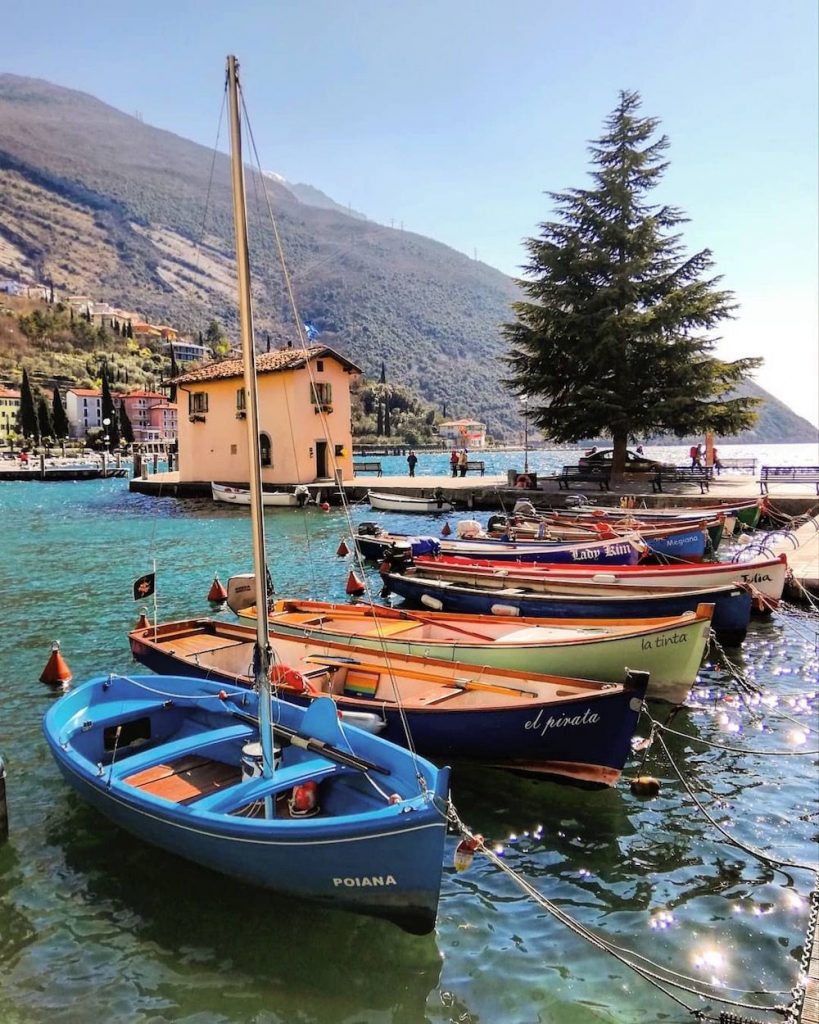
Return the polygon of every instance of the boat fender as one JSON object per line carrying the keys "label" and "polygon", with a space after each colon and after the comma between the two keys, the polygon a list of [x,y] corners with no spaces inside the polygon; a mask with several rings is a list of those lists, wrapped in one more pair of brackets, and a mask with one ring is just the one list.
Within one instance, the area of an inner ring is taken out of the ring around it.
{"label": "boat fender", "polygon": [[608,523],[602,522],[595,522],[593,525],[594,530],[600,537],[608,539],[616,536],[615,532]]}
{"label": "boat fender", "polygon": [[420,598],[420,602],[427,607],[440,612],[443,608],[443,604],[439,599],[427,594],[422,594]]}
{"label": "boat fender", "polygon": [[658,795],[660,791],[660,784],[658,779],[652,776],[640,776],[631,780],[630,788],[632,793],[639,796],[653,797]]}
{"label": "boat fender", "polygon": [[314,781],[310,781],[294,786],[288,802],[288,807],[291,817],[310,817],[315,815],[319,812],[318,791],[318,784]]}
{"label": "boat fender", "polygon": [[493,604],[490,609],[491,614],[502,616],[520,616],[521,613],[519,608],[504,604]]}
{"label": "boat fender", "polygon": [[306,694],[311,692],[311,688],[308,682],[300,672],[288,666],[273,664],[270,669],[270,682],[275,687],[295,692],[297,694]]}
{"label": "boat fender", "polygon": [[491,533],[496,530],[501,529],[505,529],[507,525],[507,517],[501,514],[494,514],[489,517],[487,528],[487,532]]}
{"label": "boat fender", "polygon": [[461,840],[457,846],[454,855],[454,865],[456,872],[460,873],[466,871],[471,865],[473,861],[475,852],[484,841],[482,835],[476,834],[475,836],[467,837]]}

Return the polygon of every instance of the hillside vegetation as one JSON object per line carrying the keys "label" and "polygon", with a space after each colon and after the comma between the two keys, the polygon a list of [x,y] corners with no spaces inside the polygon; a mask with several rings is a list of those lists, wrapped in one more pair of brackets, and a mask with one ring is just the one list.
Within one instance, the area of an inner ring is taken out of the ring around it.
{"label": "hillside vegetation", "polygon": [[[197,335],[215,318],[235,337],[236,311],[228,158],[165,131],[151,127],[85,94],[31,79],[0,73],[0,276],[20,276],[53,283],[57,295],[86,294]],[[330,201],[324,209],[302,201],[274,177],[248,174],[250,216],[264,209],[263,187],[275,210],[301,317],[316,325],[324,342],[356,362],[373,381],[385,362],[388,378],[414,391],[439,412],[482,419],[495,438],[521,436],[519,405],[501,386],[503,345],[498,325],[510,319],[510,303],[519,296],[517,285],[504,274],[426,237],[381,226],[343,212]],[[293,330],[269,223],[251,223],[257,330],[262,344],[266,332],[278,338]],[[799,441],[815,438],[810,425],[768,397],[754,439]],[[125,351],[123,366],[147,383],[156,374]],[[68,369],[69,353],[54,348],[55,366]],[[770,406],[778,406],[781,415],[768,417]],[[309,199],[309,187],[298,193]]]}

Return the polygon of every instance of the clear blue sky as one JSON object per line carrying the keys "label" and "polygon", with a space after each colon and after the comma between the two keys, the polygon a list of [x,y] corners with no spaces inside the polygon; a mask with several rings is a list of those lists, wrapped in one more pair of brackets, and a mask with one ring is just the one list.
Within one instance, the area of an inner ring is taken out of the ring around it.
{"label": "clear blue sky", "polygon": [[380,222],[431,236],[513,275],[525,257],[521,243],[551,211],[546,191],[587,185],[587,141],[597,136],[622,87],[641,92],[644,113],[659,118],[671,144],[669,170],[656,197],[681,207],[691,219],[683,232],[689,250],[711,247],[724,284],[740,301],[739,319],[724,327],[721,356],[765,355],[758,382],[815,423],[819,422],[817,163],[817,41],[819,30],[816,0],[687,0],[677,3],[648,0],[240,0],[218,4],[210,0],[143,0],[139,3],[42,0],[5,6],[0,69],[83,90],[153,124],[212,147],[215,139],[226,53],[236,52],[263,165],[294,182],[307,182]]}

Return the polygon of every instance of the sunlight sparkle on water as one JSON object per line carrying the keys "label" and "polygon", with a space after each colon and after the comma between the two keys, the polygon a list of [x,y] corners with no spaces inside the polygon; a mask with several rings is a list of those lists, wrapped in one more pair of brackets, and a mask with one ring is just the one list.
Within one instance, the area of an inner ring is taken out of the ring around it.
{"label": "sunlight sparkle on water", "polygon": [[709,983],[716,985],[724,985],[725,981],[720,976],[727,967],[727,960],[724,954],[717,947],[711,946],[695,952],[692,958],[694,967],[699,970],[712,972]]}
{"label": "sunlight sparkle on water", "polygon": [[650,929],[664,930],[670,927],[674,922],[674,916],[670,911],[664,910],[658,910],[653,913],[649,923]]}
{"label": "sunlight sparkle on water", "polygon": [[806,744],[808,736],[806,732],[798,728],[790,731],[787,738],[790,745],[799,746]]}

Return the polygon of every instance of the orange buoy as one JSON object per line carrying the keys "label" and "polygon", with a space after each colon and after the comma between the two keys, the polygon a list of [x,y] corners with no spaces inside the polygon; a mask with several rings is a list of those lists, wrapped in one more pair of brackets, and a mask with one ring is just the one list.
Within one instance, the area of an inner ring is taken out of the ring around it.
{"label": "orange buoy", "polygon": [[639,796],[644,796],[653,797],[659,794],[660,790],[660,785],[659,780],[652,776],[640,776],[631,780],[630,786],[632,793]]}
{"label": "orange buoy", "polygon": [[51,654],[40,678],[41,682],[54,685],[66,685],[72,678],[72,673],[60,652],[60,645],[58,641],[53,641]]}
{"label": "orange buoy", "polygon": [[225,588],[219,580],[218,575],[215,574],[213,582],[208,593],[207,600],[212,603],[223,603],[227,598],[227,592]]}
{"label": "orange buoy", "polygon": [[345,542],[343,537],[336,551],[338,557],[344,557],[349,553],[349,549]]}
{"label": "orange buoy", "polygon": [[140,611],[140,615],[135,627],[135,629],[143,629],[148,628],[150,624],[148,618],[146,609],[142,608]]}
{"label": "orange buoy", "polygon": [[452,531],[449,525],[448,521],[445,521],[441,531],[441,535],[446,537],[450,535]]}
{"label": "orange buoy", "polygon": [[349,595],[358,595],[365,592],[365,585],[357,576],[353,570],[351,570],[348,576],[346,586],[346,593]]}

